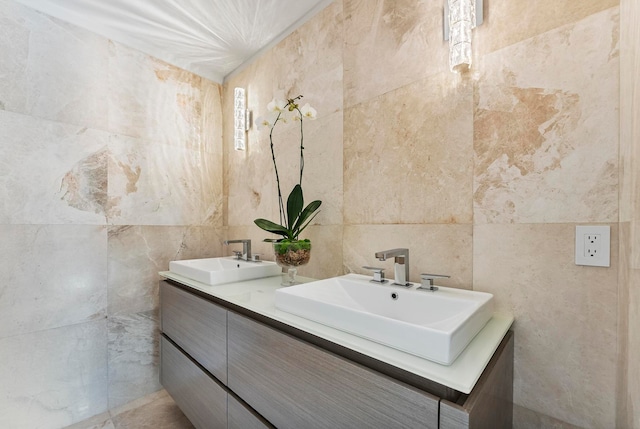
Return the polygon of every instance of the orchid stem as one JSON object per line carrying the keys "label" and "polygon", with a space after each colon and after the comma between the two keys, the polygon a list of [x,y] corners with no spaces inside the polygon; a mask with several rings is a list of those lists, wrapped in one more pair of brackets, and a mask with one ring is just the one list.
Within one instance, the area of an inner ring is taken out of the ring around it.
{"label": "orchid stem", "polygon": [[[284,216],[284,207],[281,190],[279,177],[274,149],[274,145],[272,137],[273,131],[277,123],[280,119],[282,113],[279,113],[271,128],[269,137],[270,139],[270,146],[272,157],[276,178],[279,203],[280,224],[283,225],[283,217],[286,222],[286,216]],[[286,227],[289,228],[288,221]]]}

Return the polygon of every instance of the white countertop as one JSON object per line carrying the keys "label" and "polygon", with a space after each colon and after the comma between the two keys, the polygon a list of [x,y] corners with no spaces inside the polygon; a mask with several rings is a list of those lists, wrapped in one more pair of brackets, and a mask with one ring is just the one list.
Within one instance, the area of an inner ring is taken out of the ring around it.
{"label": "white countertop", "polygon": [[[186,278],[171,272],[167,271],[158,273],[163,277],[170,279],[212,296],[244,308],[363,354],[422,377],[467,394],[471,391],[502,340],[513,323],[513,316],[504,314],[494,314],[494,316],[453,363],[449,366],[442,365],[336,329],[278,310],[275,306],[275,290],[286,286],[281,286],[282,277],[278,276],[234,283],[212,286]],[[299,282],[309,282],[314,280],[298,276]]]}

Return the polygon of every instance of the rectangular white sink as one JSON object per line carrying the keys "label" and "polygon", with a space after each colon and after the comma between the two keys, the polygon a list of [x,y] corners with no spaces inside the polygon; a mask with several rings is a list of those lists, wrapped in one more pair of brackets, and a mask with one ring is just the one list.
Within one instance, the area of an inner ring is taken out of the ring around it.
{"label": "rectangular white sink", "polygon": [[235,257],[221,257],[217,258],[193,259],[192,260],[170,261],[169,266],[169,270],[174,273],[209,285],[216,285],[249,280],[280,275],[282,271],[280,267],[274,262],[267,261],[251,262],[236,259]]}
{"label": "rectangular white sink", "polygon": [[441,287],[435,292],[424,291],[371,283],[371,277],[354,274],[278,289],[275,296],[276,307],[281,310],[424,358],[445,365],[450,365],[492,317],[493,311],[493,294],[451,288]]}

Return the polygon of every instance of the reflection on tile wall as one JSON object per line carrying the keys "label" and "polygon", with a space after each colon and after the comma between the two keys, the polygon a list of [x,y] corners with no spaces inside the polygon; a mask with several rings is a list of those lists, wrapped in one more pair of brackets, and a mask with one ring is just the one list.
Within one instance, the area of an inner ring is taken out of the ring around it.
{"label": "reflection on tile wall", "polygon": [[0,267],[0,427],[23,428],[60,428],[159,389],[158,374],[158,271],[167,269],[169,260],[221,254],[222,213],[221,94],[218,85],[76,27],[48,17],[9,0],[0,0],[0,199],[0,235],[3,245]]}
{"label": "reflection on tile wall", "polygon": [[[298,270],[301,275],[323,277],[342,273],[343,160],[342,63],[342,32],[336,30],[342,27],[343,16],[341,2],[335,2],[256,61],[226,85],[223,100],[223,111],[231,110],[233,87],[240,86],[247,88],[247,105],[255,117],[264,115],[267,105],[274,97],[283,98],[300,95],[318,111],[318,120],[304,122],[305,167],[303,185],[305,201],[322,200],[322,205],[313,225],[305,231],[307,237],[313,240],[312,263]],[[264,259],[274,260],[272,247],[261,240],[271,236],[255,226],[253,220],[260,217],[278,221],[279,216],[276,184],[269,146],[269,129],[251,129],[247,151],[239,152],[233,150],[233,124],[230,117],[225,117],[224,126],[225,185],[227,238],[252,238],[252,250],[262,254]],[[274,143],[284,199],[298,181],[299,163],[299,130],[296,124],[280,125],[274,130]]]}
{"label": "reflection on tile wall", "polygon": [[[307,270],[317,277],[335,275],[334,260],[342,260],[342,272],[363,272],[361,266],[375,264],[374,251],[395,247],[410,247],[412,281],[424,270],[453,275],[444,285],[494,292],[500,309],[514,312],[516,318],[515,427],[616,427],[618,318],[619,64],[619,0],[593,0],[560,3],[547,0],[536,3],[485,1],[485,24],[477,29],[473,72],[460,76],[448,72],[446,44],[441,39],[441,5],[434,2],[338,0],[225,85],[224,105],[229,105],[233,86],[247,86],[250,108],[258,116],[272,97],[304,93],[310,102],[319,106],[320,121],[342,115],[342,133],[326,125],[314,137],[343,169],[337,172],[320,155],[308,160],[321,167],[306,177],[315,195],[333,201],[314,226],[314,255],[336,252],[335,240],[342,238],[341,257],[312,260]],[[229,151],[232,121],[225,117],[225,186],[229,234],[261,239],[263,235],[251,222],[256,216],[277,217],[277,202],[266,133],[251,130],[247,153]],[[573,261],[574,226],[581,223],[612,224],[612,268],[577,267]],[[332,27],[310,42],[308,35]],[[278,138],[294,142],[283,130]],[[344,101],[334,93],[339,87]],[[326,91],[317,92],[321,81]],[[289,168],[296,167],[291,156]]]}

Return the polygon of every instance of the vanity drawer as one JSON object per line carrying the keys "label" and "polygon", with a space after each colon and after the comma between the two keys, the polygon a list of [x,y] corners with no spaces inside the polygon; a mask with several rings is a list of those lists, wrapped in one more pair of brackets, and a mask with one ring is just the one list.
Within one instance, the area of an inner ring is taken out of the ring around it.
{"label": "vanity drawer", "polygon": [[223,383],[227,384],[227,310],[166,282],[160,282],[161,304],[161,330],[174,342]]}
{"label": "vanity drawer", "polygon": [[274,429],[274,427],[267,422],[239,401],[235,399],[232,395],[228,395],[228,429]]}
{"label": "vanity drawer", "polygon": [[312,345],[230,311],[228,317],[228,386],[271,423],[280,429],[319,428],[438,428],[438,398],[359,365]]}
{"label": "vanity drawer", "polygon": [[227,392],[213,378],[200,368],[163,336],[161,340],[161,383],[179,407],[197,429],[227,429]]}

